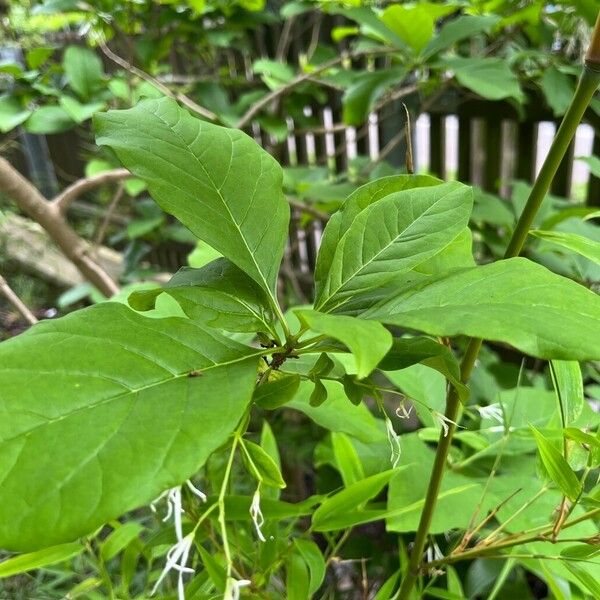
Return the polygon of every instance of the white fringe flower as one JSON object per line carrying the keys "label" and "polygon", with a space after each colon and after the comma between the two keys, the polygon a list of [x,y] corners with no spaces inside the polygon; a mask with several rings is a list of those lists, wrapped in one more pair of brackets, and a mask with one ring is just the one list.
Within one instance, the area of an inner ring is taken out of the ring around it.
{"label": "white fringe flower", "polygon": [[398,418],[403,419],[408,419],[410,416],[413,408],[413,404],[409,405],[408,410],[406,407],[404,402],[402,402],[396,410],[395,413]]}
{"label": "white fringe flower", "polygon": [[231,577],[227,579],[226,588],[223,600],[239,600],[240,596],[240,589],[248,586],[251,584],[251,580],[245,580],[247,579],[237,580]]}
{"label": "white fringe flower", "polygon": [[447,437],[449,430],[449,424],[452,424],[458,427],[460,426],[457,423],[451,420],[440,412],[431,409],[431,414],[443,430],[444,437]]}
{"label": "white fringe flower", "polygon": [[501,424],[504,424],[503,412],[499,404],[492,404],[487,406],[477,406],[476,409],[483,420],[484,419],[491,419],[495,420]]}
{"label": "white fringe flower", "polygon": [[[183,573],[194,573],[193,569],[186,566],[194,537],[195,530],[183,538],[181,515],[184,513],[181,496],[182,486],[178,486],[164,491],[150,504],[151,511],[157,512],[156,505],[159,501],[166,497],[167,501],[167,511],[162,521],[166,522],[173,516],[174,525],[177,542],[171,547],[167,553],[165,566],[159,578],[151,592],[151,596],[155,593],[169,571],[174,570],[178,572],[178,600],[185,600],[183,577]],[[205,502],[208,497],[194,485],[188,480],[184,483],[192,493]]]}
{"label": "white fringe flower", "polygon": [[392,467],[396,468],[400,460],[401,456],[401,447],[400,436],[394,431],[393,425],[391,421],[387,415],[385,415],[386,430],[391,453],[390,458],[390,462],[392,463]]}
{"label": "white fringe flower", "polygon": [[260,485],[256,490],[253,496],[252,502],[249,511],[258,537],[261,542],[266,542],[266,539],[263,534],[261,529],[265,522],[265,520],[260,507]]}
{"label": "white fringe flower", "polygon": [[165,566],[160,576],[152,590],[151,595],[155,594],[158,588],[168,573],[172,570],[178,571],[178,600],[185,600],[183,577],[184,573],[194,574],[194,570],[186,566],[193,541],[195,533],[192,532],[172,546],[167,553]]}

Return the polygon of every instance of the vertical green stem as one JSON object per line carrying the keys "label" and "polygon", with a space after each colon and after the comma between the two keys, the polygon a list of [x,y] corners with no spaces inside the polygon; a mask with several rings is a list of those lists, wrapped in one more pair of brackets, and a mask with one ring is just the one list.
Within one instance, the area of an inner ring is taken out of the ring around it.
{"label": "vertical green stem", "polygon": [[[532,223],[548,191],[559,165],[600,82],[600,15],[599,15],[584,69],[574,96],[554,139],[548,155],[536,180],[507,247],[504,257],[508,258],[518,256],[522,249]],[[410,596],[419,574],[421,562],[441,485],[448,456],[456,426],[450,423],[446,436],[441,432],[424,505],[410,557],[408,570],[402,581],[397,600],[407,600]],[[482,340],[471,339],[461,364],[461,379],[465,384],[470,377],[481,347]],[[446,416],[449,421],[457,421],[460,405],[460,401],[454,387],[449,387],[446,403]]]}

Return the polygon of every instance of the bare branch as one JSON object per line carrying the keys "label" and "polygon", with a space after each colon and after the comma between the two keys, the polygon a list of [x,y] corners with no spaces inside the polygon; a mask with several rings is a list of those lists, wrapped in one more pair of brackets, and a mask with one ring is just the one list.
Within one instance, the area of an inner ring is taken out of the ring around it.
{"label": "bare branch", "polygon": [[17,295],[2,275],[0,275],[0,291],[10,303],[25,319],[28,323],[32,325],[38,322],[37,318]]}
{"label": "bare branch", "polygon": [[105,295],[110,296],[118,292],[119,287],[106,271],[93,260],[88,254],[88,244],[68,225],[55,202],[50,202],[24,177],[5,159],[0,157],[0,189],[18,205],[20,209],[41,225],[56,244],[78,269],[82,273],[83,277],[95,286]]}
{"label": "bare branch", "polygon": [[140,69],[131,64],[121,57],[116,54],[104,43],[100,43],[100,47],[103,53],[112,61],[126,70],[154,86],[167,96],[177,100],[194,112],[207,119],[213,121],[218,121],[217,115],[211,111],[201,106],[185,95],[179,92],[175,93],[157,79]]}
{"label": "bare branch", "polygon": [[330,218],[329,214],[314,207],[298,201],[287,198],[290,206],[305,213],[310,215],[326,223]]}
{"label": "bare branch", "polygon": [[126,169],[113,169],[115,170],[106,171],[90,177],[81,179],[75,182],[54,198],[50,203],[60,212],[64,214],[71,204],[81,195],[106,183],[117,181],[121,181],[132,176],[130,172]]}

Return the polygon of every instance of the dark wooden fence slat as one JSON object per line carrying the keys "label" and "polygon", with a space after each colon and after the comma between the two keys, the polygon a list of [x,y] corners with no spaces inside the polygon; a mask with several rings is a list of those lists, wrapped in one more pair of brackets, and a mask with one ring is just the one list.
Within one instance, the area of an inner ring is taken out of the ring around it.
{"label": "dark wooden fence slat", "polygon": [[429,171],[433,174],[442,179],[446,179],[446,160],[445,156],[446,150],[446,120],[444,116],[440,114],[429,114],[430,121],[429,134]]}
{"label": "dark wooden fence slat", "polygon": [[483,187],[484,190],[493,193],[498,192],[500,184],[500,179],[502,155],[502,121],[499,119],[490,118],[485,121],[485,133]]}

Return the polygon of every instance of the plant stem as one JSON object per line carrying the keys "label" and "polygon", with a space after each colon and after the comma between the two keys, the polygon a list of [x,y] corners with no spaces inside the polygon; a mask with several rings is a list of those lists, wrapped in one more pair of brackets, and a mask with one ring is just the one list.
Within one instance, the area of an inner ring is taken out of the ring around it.
{"label": "plant stem", "polygon": [[[516,257],[520,254],[532,223],[549,189],[551,183],[581,120],[600,82],[600,15],[599,15],[586,59],[586,63],[575,94],[552,143],[551,148],[531,191],[524,209],[511,236],[504,258]],[[425,501],[409,562],[407,573],[403,579],[398,594],[398,600],[408,600],[419,574],[421,561],[433,516],[448,456],[456,426],[450,422],[447,435],[441,434],[439,440]],[[461,365],[461,382],[467,383],[481,348],[482,340],[471,338]],[[457,421],[460,405],[460,400],[454,387],[450,387],[447,396],[445,417],[451,421]]]}

